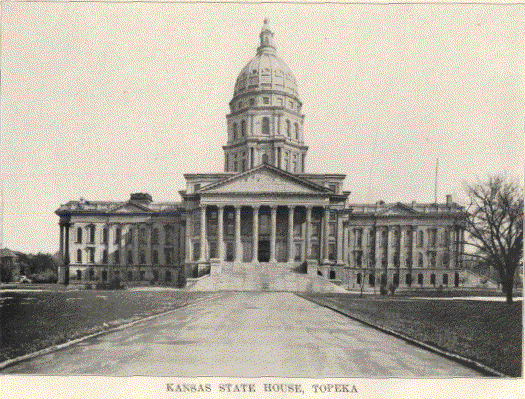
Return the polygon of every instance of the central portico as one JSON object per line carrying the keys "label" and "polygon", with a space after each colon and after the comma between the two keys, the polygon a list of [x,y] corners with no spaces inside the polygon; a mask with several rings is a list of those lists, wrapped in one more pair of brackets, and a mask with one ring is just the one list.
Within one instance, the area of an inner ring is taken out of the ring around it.
{"label": "central portico", "polygon": [[[187,235],[186,264],[203,268],[210,266],[212,274],[220,271],[225,263],[256,265],[263,263],[278,264],[293,267],[308,260],[317,264],[343,263],[343,235],[344,203],[349,193],[338,194],[332,189],[308,179],[307,175],[290,173],[268,164],[262,164],[247,171],[234,174],[185,174],[188,190],[181,193],[187,210]],[[314,175],[316,179],[329,180],[337,187],[336,182],[344,179],[343,175]]]}

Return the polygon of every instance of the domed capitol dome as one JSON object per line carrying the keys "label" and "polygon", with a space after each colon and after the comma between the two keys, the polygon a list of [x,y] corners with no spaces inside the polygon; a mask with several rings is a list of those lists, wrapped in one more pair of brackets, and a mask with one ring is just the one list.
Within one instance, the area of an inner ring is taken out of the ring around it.
{"label": "domed capitol dome", "polygon": [[239,74],[236,81],[234,92],[234,97],[238,95],[263,90],[269,90],[280,91],[298,98],[298,88],[295,76],[287,65],[276,53],[276,48],[273,42],[273,33],[269,28],[269,20],[265,18],[264,23],[260,36],[260,45],[257,50],[257,54],[249,61]]}

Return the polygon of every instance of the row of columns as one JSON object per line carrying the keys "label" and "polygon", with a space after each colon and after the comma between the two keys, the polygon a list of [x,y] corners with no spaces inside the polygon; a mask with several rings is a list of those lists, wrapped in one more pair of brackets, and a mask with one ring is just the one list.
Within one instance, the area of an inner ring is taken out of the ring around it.
{"label": "row of columns", "polygon": [[[324,262],[328,262],[329,252],[328,248],[329,226],[329,206],[321,206],[324,210],[321,225],[320,243],[321,247],[321,257]],[[253,209],[252,239],[252,262],[258,261],[259,243],[259,219],[260,205],[246,205]],[[202,205],[198,208],[200,211],[200,252],[198,262],[206,262],[206,257],[207,230],[206,215],[207,205]],[[243,257],[243,252],[241,240],[241,217],[240,217],[242,205],[234,205],[235,215],[235,231],[234,235],[235,243],[235,261],[242,261]],[[267,205],[270,209],[270,258],[269,262],[276,262],[276,241],[277,209],[278,205]],[[295,258],[295,249],[293,232],[294,224],[295,205],[285,205],[288,209],[288,234],[287,238],[288,250],[288,262],[293,262]],[[224,237],[223,230],[224,209],[226,205],[219,204],[210,206],[216,206],[218,210],[218,243],[217,247],[218,258],[224,260],[223,245]],[[306,220],[305,243],[306,259],[311,246],[312,206],[306,206]],[[191,229],[186,227],[186,259],[188,263],[193,259],[192,236]],[[342,253],[339,249],[342,245],[342,220],[338,221],[337,247],[338,261],[342,263]],[[187,221],[187,227],[191,223]]]}
{"label": "row of columns", "polygon": [[[412,267],[418,264],[417,254],[425,252],[422,246],[420,251],[416,250],[417,246],[417,233],[419,230],[413,226],[390,226],[386,225],[375,227],[375,244],[374,248],[375,262],[375,267],[378,268],[382,266],[382,260],[386,248],[387,268],[394,268],[393,258],[394,254],[399,253],[399,264],[402,268],[406,263],[406,259],[410,259]],[[449,247],[436,246],[431,249],[437,254],[449,254],[449,267],[453,268],[457,267],[459,260],[459,255],[462,250],[461,244],[463,229],[454,229],[449,231],[451,234]],[[363,258],[363,263],[367,263],[370,258],[370,248],[372,247],[364,242],[369,239],[373,227],[364,227],[362,243],[361,247],[353,246],[354,250],[362,250]],[[410,245],[405,245],[405,241],[407,234],[412,230],[412,237]],[[393,239],[395,230],[399,231],[399,245]],[[382,232],[386,230],[386,247],[382,244]]]}

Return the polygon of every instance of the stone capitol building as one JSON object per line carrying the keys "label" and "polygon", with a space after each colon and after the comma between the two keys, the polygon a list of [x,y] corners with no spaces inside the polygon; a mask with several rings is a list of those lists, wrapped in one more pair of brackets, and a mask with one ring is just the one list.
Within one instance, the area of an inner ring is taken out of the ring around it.
{"label": "stone capitol building", "polygon": [[445,203],[387,203],[357,204],[349,202],[351,192],[343,191],[345,174],[310,174],[306,168],[308,147],[304,140],[304,117],[297,82],[291,70],[277,54],[273,33],[265,20],[256,54],[240,72],[236,80],[227,118],[227,140],[224,146],[224,173],[186,173],[186,188],[180,192],[181,202],[155,202],[148,193],[133,193],[127,201],[70,201],[55,210],[60,219],[60,254],[63,261],[58,278],[65,283],[107,281],[116,276],[128,283],[151,281],[161,284],[174,283],[181,272],[189,279],[210,279],[237,272],[255,273],[259,270],[279,270],[283,278],[301,271],[307,279],[327,281],[347,290],[370,290],[393,283],[401,288],[418,287],[459,286],[462,273],[462,253],[466,211],[447,195]]}

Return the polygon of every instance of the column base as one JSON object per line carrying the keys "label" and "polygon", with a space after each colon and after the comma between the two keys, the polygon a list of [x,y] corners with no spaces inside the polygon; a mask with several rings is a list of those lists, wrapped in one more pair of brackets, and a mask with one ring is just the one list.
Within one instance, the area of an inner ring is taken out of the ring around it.
{"label": "column base", "polygon": [[219,259],[211,259],[210,262],[210,274],[213,275],[221,274],[222,270],[222,261]]}
{"label": "column base", "polygon": [[305,262],[307,262],[307,274],[311,276],[317,276],[318,266],[318,261],[315,259],[309,259]]}

